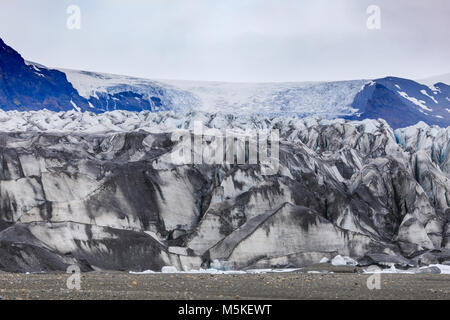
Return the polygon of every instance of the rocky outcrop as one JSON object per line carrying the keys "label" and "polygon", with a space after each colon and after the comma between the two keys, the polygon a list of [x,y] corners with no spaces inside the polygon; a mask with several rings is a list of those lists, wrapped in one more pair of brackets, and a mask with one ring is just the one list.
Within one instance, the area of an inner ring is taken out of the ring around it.
{"label": "rocky outcrop", "polygon": [[[229,115],[194,113],[179,115],[171,113],[115,113],[98,116],[86,114],[51,114],[44,112],[31,115],[22,114],[16,124],[28,131],[9,130],[0,134],[0,269],[14,272],[64,270],[68,265],[77,264],[84,270],[160,270],[163,266],[172,265],[180,269],[197,269],[217,260],[236,269],[292,266],[305,266],[341,255],[382,264],[419,265],[427,261],[448,260],[450,228],[448,224],[450,201],[448,130],[422,124],[394,132],[384,120],[351,121],[289,118],[237,117]],[[171,140],[171,130],[192,129],[194,120],[202,120],[206,126],[220,128],[280,129],[280,165],[275,175],[263,175],[258,165],[200,164],[173,164],[171,156],[180,142]],[[12,114],[3,114],[1,126],[12,126]],[[75,129],[77,125],[90,133]],[[66,128],[66,117],[72,117]]]}

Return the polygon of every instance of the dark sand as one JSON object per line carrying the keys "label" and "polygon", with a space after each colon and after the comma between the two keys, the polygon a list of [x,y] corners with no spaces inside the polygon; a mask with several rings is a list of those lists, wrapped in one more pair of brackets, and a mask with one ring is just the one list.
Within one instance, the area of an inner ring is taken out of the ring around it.
{"label": "dark sand", "polygon": [[65,274],[16,274],[0,273],[0,295],[2,300],[15,299],[21,300],[30,299],[161,299],[285,299],[450,299],[450,275],[429,275],[381,274],[381,290],[369,290],[367,286],[367,280],[370,275],[346,273],[338,274],[316,274],[286,273],[243,275],[170,274],[133,275],[128,273],[112,272],[94,272],[81,275],[81,291],[67,289],[66,282],[69,275]]}

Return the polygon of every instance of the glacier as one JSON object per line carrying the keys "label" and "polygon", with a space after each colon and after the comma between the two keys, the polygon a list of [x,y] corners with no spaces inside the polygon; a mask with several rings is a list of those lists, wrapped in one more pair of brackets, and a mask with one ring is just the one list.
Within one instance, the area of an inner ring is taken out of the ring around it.
{"label": "glacier", "polygon": [[[117,96],[126,92],[137,94],[136,101],[140,103],[143,99],[152,103],[152,111],[172,110],[176,112],[196,111],[245,115],[256,114],[302,117],[318,116],[329,119],[344,118],[353,120],[374,119],[384,118],[394,129],[410,126],[422,121],[430,125],[445,127],[450,126],[450,87],[444,83],[436,83],[432,86],[424,85],[411,80],[393,77],[371,80],[361,80],[326,82],[271,83],[235,83],[167,80],[147,80],[130,77],[72,70],[61,70],[67,75],[67,79],[84,98],[89,100],[92,107],[107,98],[107,103],[101,103],[101,111],[125,110],[134,111],[143,111],[139,107],[121,106],[121,99]],[[155,99],[160,103],[157,107],[153,103]]]}
{"label": "glacier", "polygon": [[[83,270],[159,271],[167,265],[180,270],[202,270],[218,263],[234,270],[299,268],[341,255],[357,261],[359,265],[394,265],[398,267],[443,264],[450,260],[449,228],[450,202],[449,128],[428,125],[422,122],[414,126],[393,130],[385,120],[355,120],[256,115],[242,115],[193,111],[139,112],[116,111],[99,114],[73,111],[57,112],[45,110],[28,112],[0,111],[0,270],[15,272],[65,271],[68,265],[76,264]],[[170,159],[179,142],[171,140],[171,132],[181,129],[192,130],[194,121],[201,121],[205,126],[223,130],[233,128],[280,129],[280,168],[274,176],[263,175],[258,165],[216,164],[191,164],[175,165]]]}
{"label": "glacier", "polygon": [[[250,114],[255,113],[274,114],[281,113],[307,116],[316,115],[326,117],[335,117],[354,114],[354,111],[351,106],[353,99],[368,81],[364,80],[333,82],[266,83],[239,83],[169,80],[149,80],[123,76],[63,69],[68,80],[81,95],[88,100],[97,99],[102,96],[113,95],[128,91],[140,94],[149,99],[157,94],[163,104],[173,111],[193,111]],[[107,111],[115,110],[113,102]],[[160,90],[159,96],[156,91]]]}

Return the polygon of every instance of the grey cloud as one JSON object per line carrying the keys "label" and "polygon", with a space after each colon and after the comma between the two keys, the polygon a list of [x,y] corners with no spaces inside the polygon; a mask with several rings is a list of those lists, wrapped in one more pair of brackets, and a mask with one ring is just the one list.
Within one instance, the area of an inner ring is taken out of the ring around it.
{"label": "grey cloud", "polygon": [[[164,78],[241,81],[292,81],[370,78],[391,75],[418,78],[450,71],[449,13],[450,3],[446,0],[419,1],[415,0],[335,0],[226,0],[70,0],[40,0],[1,0],[0,5],[0,36],[27,58],[55,67],[64,67],[133,75],[151,78]],[[66,7],[72,3],[80,6],[83,14],[81,31],[70,31],[65,28]],[[382,15],[382,30],[376,31],[366,29],[366,7],[371,4],[380,5]]]}

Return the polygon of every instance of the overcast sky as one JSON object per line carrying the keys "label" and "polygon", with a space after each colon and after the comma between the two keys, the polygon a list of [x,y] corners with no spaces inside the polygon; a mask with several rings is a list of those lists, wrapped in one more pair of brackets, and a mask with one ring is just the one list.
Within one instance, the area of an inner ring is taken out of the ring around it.
{"label": "overcast sky", "polygon": [[[17,50],[27,59],[53,67],[69,68],[138,76],[146,78],[239,81],[280,81],[335,80],[371,78],[393,75],[415,79],[450,72],[450,0],[210,0],[0,0],[0,37]],[[69,30],[66,26],[68,15],[66,11],[70,3],[81,7],[81,30]],[[365,10],[373,3],[381,8],[381,30],[369,30],[366,25],[368,15]]]}

